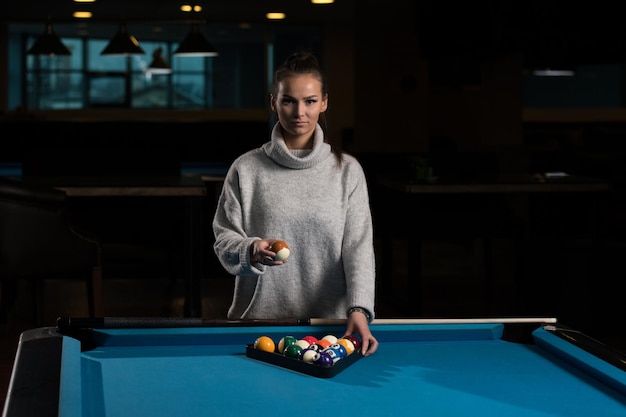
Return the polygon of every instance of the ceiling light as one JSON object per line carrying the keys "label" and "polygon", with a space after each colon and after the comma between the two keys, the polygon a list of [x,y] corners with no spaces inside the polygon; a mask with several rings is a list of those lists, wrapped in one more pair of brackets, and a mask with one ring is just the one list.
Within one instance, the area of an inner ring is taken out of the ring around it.
{"label": "ceiling light", "polygon": [[76,11],[73,13],[73,17],[78,18],[91,18],[92,16],[92,12],[86,11]]}
{"label": "ceiling light", "polygon": [[101,55],[124,55],[143,54],[145,53],[134,36],[127,32],[126,24],[123,21],[119,26],[118,30],[107,46],[102,50]]}
{"label": "ceiling light", "polygon": [[70,50],[65,46],[57,35],[53,31],[51,20],[49,18],[46,24],[44,33],[38,38],[32,46],[28,49],[27,54],[34,55],[71,55]]}
{"label": "ceiling light", "polygon": [[286,18],[286,14],[281,12],[270,12],[266,14],[266,18],[272,20],[281,20]]}
{"label": "ceiling light", "polygon": [[556,77],[571,77],[575,76],[575,71],[572,69],[552,69],[546,68],[548,69],[536,69],[532,71],[533,76]]}
{"label": "ceiling light", "polygon": [[184,12],[192,12],[192,11],[197,13],[202,11],[202,7],[201,5],[193,4],[195,5],[188,4],[184,4],[180,6],[180,10]]}
{"label": "ceiling light", "polygon": [[214,46],[208,41],[200,31],[197,24],[192,24],[191,28],[188,34],[178,47],[174,53],[177,56],[184,56],[188,57],[197,56],[213,57],[218,56],[218,53]]}
{"label": "ceiling light", "polygon": [[311,3],[314,4],[330,4],[334,3],[334,0],[311,0]]}
{"label": "ceiling light", "polygon": [[162,54],[163,50],[160,46],[154,50],[152,55],[153,59],[146,71],[155,74],[171,74],[172,70],[169,64],[165,60]]}

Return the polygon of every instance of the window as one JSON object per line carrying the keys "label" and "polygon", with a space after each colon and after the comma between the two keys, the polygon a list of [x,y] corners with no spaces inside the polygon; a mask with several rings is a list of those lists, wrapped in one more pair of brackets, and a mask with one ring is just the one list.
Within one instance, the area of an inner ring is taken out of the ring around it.
{"label": "window", "polygon": [[[105,107],[148,109],[224,109],[263,108],[267,106],[268,81],[275,65],[271,51],[288,49],[295,44],[314,50],[319,50],[320,28],[281,27],[279,32],[269,27],[252,28],[244,35],[223,25],[215,29],[216,33],[229,35],[216,36],[217,40],[211,39],[220,54],[216,57],[177,57],[172,55],[182,38],[172,41],[141,39],[135,34],[145,54],[136,56],[104,56],[100,54],[108,42],[107,38],[62,37],[62,41],[73,53],[69,56],[36,56],[26,55],[27,46],[34,42],[41,29],[38,25],[26,32],[18,33],[26,25],[16,26],[10,29],[13,51],[18,51],[24,59],[11,61],[13,72],[25,74],[20,83],[9,82],[9,108],[24,107],[35,110],[78,109]],[[154,74],[146,70],[150,63],[153,51],[160,47],[163,51],[163,56],[173,69],[172,74]],[[54,30],[61,36],[62,29],[57,25]],[[21,63],[24,67],[23,71],[15,67]]]}

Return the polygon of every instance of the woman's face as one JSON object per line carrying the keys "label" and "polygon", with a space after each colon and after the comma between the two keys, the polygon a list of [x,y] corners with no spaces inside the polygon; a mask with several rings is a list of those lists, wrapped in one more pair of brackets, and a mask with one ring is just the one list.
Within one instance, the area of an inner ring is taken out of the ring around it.
{"label": "woman's face", "polygon": [[[312,136],[319,119],[319,115],[326,110],[328,97],[323,97],[321,82],[311,74],[304,74],[285,77],[278,85],[276,96],[272,96],[271,101],[272,110],[276,112],[283,131],[284,140],[288,142],[308,141]],[[301,146],[306,142],[300,142]]]}

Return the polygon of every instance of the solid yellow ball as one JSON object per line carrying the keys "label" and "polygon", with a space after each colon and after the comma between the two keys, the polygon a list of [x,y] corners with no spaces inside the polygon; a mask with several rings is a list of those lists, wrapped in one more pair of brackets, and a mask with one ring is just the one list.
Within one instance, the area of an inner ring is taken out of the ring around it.
{"label": "solid yellow ball", "polygon": [[268,352],[275,352],[275,344],[273,340],[269,337],[267,336],[261,336],[255,340],[254,344],[254,348],[260,350]]}

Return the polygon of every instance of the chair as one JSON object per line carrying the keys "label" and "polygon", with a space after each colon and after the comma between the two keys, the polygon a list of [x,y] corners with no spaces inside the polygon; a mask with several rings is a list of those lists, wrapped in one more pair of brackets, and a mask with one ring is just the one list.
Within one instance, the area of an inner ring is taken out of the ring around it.
{"label": "chair", "polygon": [[77,230],[72,223],[65,192],[57,189],[28,185],[22,181],[5,178],[0,178],[0,306],[3,320],[7,319],[16,294],[19,280],[27,280],[31,282],[33,307],[33,321],[37,324],[42,323],[45,280],[53,279],[82,280],[86,283],[89,312],[90,316],[102,316],[103,309],[102,298],[102,252],[100,240]]}

